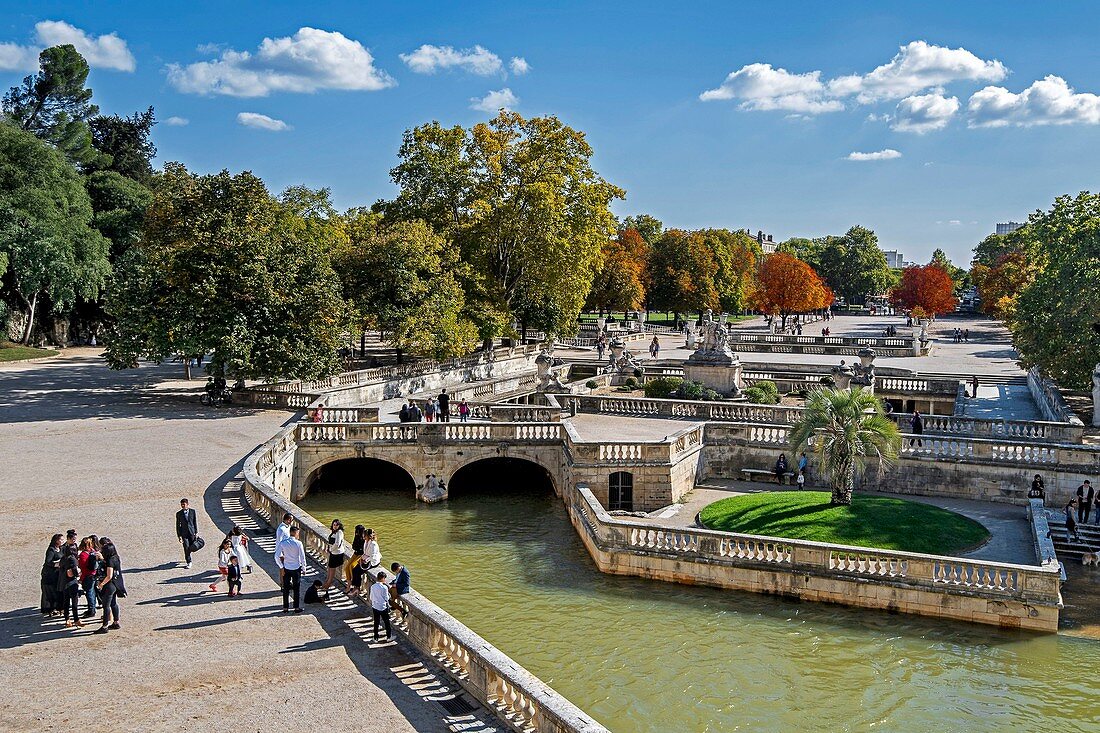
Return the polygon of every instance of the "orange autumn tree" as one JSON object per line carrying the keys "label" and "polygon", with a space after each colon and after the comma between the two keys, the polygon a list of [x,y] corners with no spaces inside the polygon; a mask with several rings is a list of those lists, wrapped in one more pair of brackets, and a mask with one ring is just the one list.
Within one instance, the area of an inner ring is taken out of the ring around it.
{"label": "orange autumn tree", "polygon": [[778,315],[782,318],[781,326],[785,329],[787,316],[829,307],[834,299],[834,295],[824,282],[808,264],[788,253],[777,252],[767,256],[760,265],[752,297],[753,308],[773,316]]}
{"label": "orange autumn tree", "polygon": [[931,264],[924,266],[914,266],[903,269],[900,283],[890,292],[890,302],[896,307],[910,311],[919,308],[926,313],[936,315],[953,312],[957,304],[957,300],[953,294],[954,286],[950,275],[940,265]]}
{"label": "orange autumn tree", "polygon": [[628,228],[620,232],[617,237],[604,244],[601,249],[602,265],[594,278],[585,305],[586,310],[598,310],[601,315],[605,311],[632,310],[640,307],[645,297],[645,279],[649,256],[647,244],[636,230]]}

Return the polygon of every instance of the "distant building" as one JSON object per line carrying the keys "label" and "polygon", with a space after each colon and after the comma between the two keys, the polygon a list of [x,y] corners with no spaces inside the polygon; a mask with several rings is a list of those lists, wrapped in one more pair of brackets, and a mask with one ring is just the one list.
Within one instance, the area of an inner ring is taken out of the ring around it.
{"label": "distant building", "polygon": [[[769,234],[765,234],[762,230],[758,230],[755,237],[764,254],[770,254],[777,251],[777,244],[773,240],[773,235]],[[754,236],[748,228],[741,230],[750,237]]]}
{"label": "distant building", "polygon": [[1010,222],[1006,223],[996,223],[996,235],[1005,235],[1014,231],[1025,225],[1023,223],[1015,222]]}
{"label": "distant building", "polygon": [[889,267],[893,269],[901,269],[910,264],[905,262],[903,253],[896,250],[883,251]]}

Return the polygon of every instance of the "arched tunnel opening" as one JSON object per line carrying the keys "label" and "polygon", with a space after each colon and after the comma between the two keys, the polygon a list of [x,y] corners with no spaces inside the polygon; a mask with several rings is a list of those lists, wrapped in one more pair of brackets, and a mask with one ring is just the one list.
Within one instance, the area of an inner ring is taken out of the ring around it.
{"label": "arched tunnel opening", "polygon": [[535,462],[523,459],[507,457],[495,457],[475,461],[462,467],[451,476],[448,486],[450,499],[471,495],[502,494],[538,494],[553,493],[554,488],[553,480],[548,470]]}
{"label": "arched tunnel opening", "polygon": [[310,480],[308,489],[310,493],[322,493],[327,490],[390,490],[407,491],[411,495],[415,493],[416,486],[412,476],[399,465],[378,458],[352,458],[335,461],[324,465],[315,471]]}

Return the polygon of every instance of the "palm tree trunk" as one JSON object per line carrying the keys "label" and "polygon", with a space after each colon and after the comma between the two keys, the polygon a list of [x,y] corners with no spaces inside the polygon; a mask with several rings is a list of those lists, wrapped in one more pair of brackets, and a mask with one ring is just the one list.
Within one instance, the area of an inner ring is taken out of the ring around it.
{"label": "palm tree trunk", "polygon": [[852,497],[854,489],[855,475],[855,464],[853,460],[846,468],[842,482],[835,485],[833,491],[831,499],[831,504],[838,505],[850,505],[852,502]]}

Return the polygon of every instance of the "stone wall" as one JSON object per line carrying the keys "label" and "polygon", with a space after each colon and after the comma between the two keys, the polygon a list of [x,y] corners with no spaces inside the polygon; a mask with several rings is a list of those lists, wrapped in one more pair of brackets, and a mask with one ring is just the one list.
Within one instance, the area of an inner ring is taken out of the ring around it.
{"label": "stone wall", "polygon": [[1061,602],[1058,565],[1022,566],[753,536],[698,529],[664,527],[612,518],[585,486],[575,488],[568,506],[570,518],[601,572],[689,584],[695,584],[1000,626],[1056,633]]}

